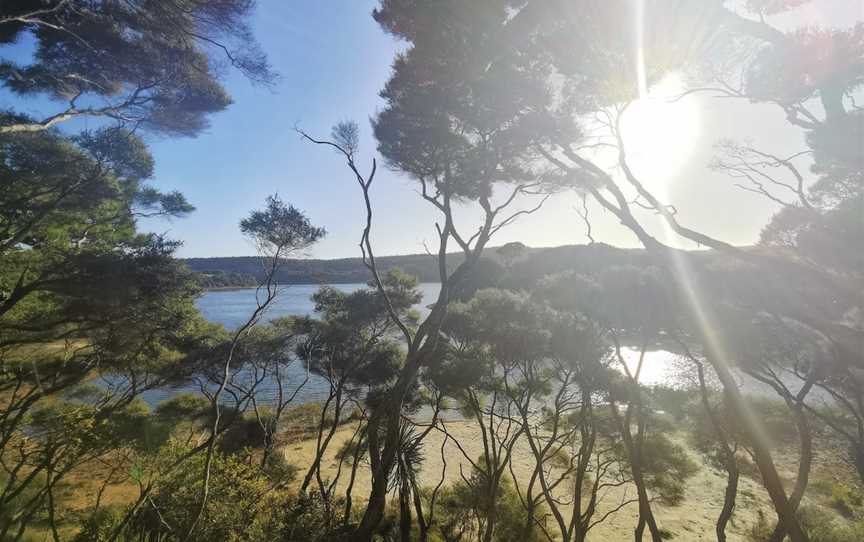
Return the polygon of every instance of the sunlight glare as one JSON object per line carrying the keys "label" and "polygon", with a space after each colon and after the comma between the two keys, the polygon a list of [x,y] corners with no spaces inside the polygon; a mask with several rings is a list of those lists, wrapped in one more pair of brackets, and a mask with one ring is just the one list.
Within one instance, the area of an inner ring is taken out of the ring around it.
{"label": "sunlight glare", "polygon": [[686,90],[680,75],[671,74],[648,90],[646,95],[630,104],[623,116],[621,130],[630,167],[648,187],[661,192],[686,162],[693,150],[699,133],[699,111],[695,100],[689,97],[674,101],[672,100]]}

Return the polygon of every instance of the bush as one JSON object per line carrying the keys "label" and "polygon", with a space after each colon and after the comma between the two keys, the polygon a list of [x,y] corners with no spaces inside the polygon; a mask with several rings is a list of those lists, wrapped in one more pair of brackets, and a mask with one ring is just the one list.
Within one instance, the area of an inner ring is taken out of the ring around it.
{"label": "bush", "polygon": [[[240,452],[245,449],[259,449],[263,447],[265,435],[264,430],[258,420],[253,413],[247,413],[238,419],[232,421],[223,434],[219,442],[219,447],[222,452],[229,454],[235,454]],[[226,418],[230,418],[231,414],[229,412]]]}
{"label": "bush", "polygon": [[818,492],[827,497],[829,505],[843,516],[849,518],[853,516],[856,510],[864,504],[864,499],[859,490],[841,482],[836,482],[829,480],[820,479],[813,482],[811,487]]}
{"label": "bush", "polygon": [[[283,414],[282,418],[284,426],[289,433],[296,434],[300,434],[313,433],[317,431],[322,409],[322,404],[317,402],[311,402],[298,405],[287,410]],[[328,413],[327,422],[332,421],[332,417]]]}
{"label": "bush", "polygon": [[280,542],[328,542],[334,539],[336,531],[343,525],[342,502],[325,503],[318,492],[313,492],[308,494],[299,494],[289,499],[283,517],[280,518],[281,528]]}
{"label": "bush", "polygon": [[72,542],[107,542],[110,538],[115,528],[123,518],[123,510],[115,507],[106,507],[98,510],[93,514],[84,522],[82,530],[72,539]]}
{"label": "bush", "polygon": [[[864,539],[864,521],[849,523],[839,520],[831,512],[820,507],[809,505],[802,505],[797,512],[798,519],[810,542],[859,542]],[[774,522],[768,520],[760,510],[758,522],[748,532],[748,538],[750,542],[767,542],[774,528]]]}
{"label": "bush", "polygon": [[673,442],[662,433],[649,433],[645,438],[642,459],[646,482],[650,490],[656,492],[662,502],[668,505],[677,505],[683,501],[685,492],[687,479],[691,477],[698,472],[698,466],[689,456],[683,447]]}
{"label": "bush", "polygon": [[[273,488],[280,486],[283,481],[270,479],[246,457],[216,453],[212,466],[207,508],[189,542],[211,542],[215,541],[252,542],[272,540],[271,533],[279,529],[280,523],[278,512],[283,509],[286,496]],[[185,533],[198,513],[202,490],[205,456],[202,452],[185,461],[175,475],[161,484],[148,502],[135,517],[129,530],[130,535],[145,539],[160,540],[177,533]],[[169,461],[183,453],[183,448],[166,449],[164,459]]]}
{"label": "bush", "polygon": [[[478,538],[480,527],[477,520],[482,520],[486,515],[483,503],[484,486],[479,478],[480,474],[476,472],[472,475],[472,484],[462,481],[444,489],[439,493],[436,505],[436,522],[438,533],[433,532],[432,540],[473,540]],[[493,536],[494,542],[509,542],[516,540],[523,542],[539,542],[547,539],[535,525],[527,526],[527,513],[511,482],[505,478],[500,481],[495,504],[497,521]],[[547,514],[544,507],[540,506],[534,513],[535,517],[542,517]]]}
{"label": "bush", "polygon": [[677,421],[682,421],[688,416],[692,409],[692,405],[696,399],[696,395],[693,391],[687,390],[676,389],[665,386],[655,386],[650,388],[649,393],[650,400],[653,407],[666,413]]}

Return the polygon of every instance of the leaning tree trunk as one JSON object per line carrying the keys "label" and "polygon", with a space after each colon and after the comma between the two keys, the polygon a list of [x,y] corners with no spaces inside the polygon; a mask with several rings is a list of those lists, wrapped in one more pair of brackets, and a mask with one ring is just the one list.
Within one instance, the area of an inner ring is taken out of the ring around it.
{"label": "leaning tree trunk", "polygon": [[[314,476],[318,482],[322,498],[328,501],[328,495],[323,485],[323,481],[321,477],[321,463],[329,445],[338,428],[340,420],[342,405],[342,391],[343,383],[340,381],[337,387],[335,394],[328,398],[323,406],[319,421],[318,432],[316,444],[316,454],[305,476],[301,485],[301,492],[305,492],[311,482]],[[324,427],[326,423],[326,415],[331,402],[334,404],[334,417],[327,431],[327,435],[324,437]]]}
{"label": "leaning tree trunk", "polygon": [[695,364],[697,371],[701,401],[723,451],[724,467],[727,473],[727,483],[724,495],[724,503],[715,525],[715,530],[718,542],[726,542],[726,527],[731,519],[735,507],[740,473],[735,450],[730,443],[728,436],[716,412],[712,407],[709,398],[708,388],[706,384],[703,363],[691,356]]}
{"label": "leaning tree trunk", "polygon": [[[796,512],[805,493],[809,478],[813,456],[812,435],[807,417],[802,404],[789,404],[793,411],[800,442],[800,456],[798,473],[795,486],[789,498],[789,504]],[[768,542],[782,542],[787,532],[787,527],[782,523],[778,522]]]}
{"label": "leaning tree trunk", "polygon": [[410,482],[411,486],[411,490],[415,512],[417,519],[419,534],[419,542],[427,542],[428,538],[429,524],[427,524],[424,514],[419,485],[417,483],[416,479],[412,473],[411,475]]}
{"label": "leaning tree trunk", "polygon": [[[728,366],[717,360],[716,356],[711,356],[709,359],[729,399],[737,420],[741,420],[742,430],[752,444],[754,458],[767,491],[780,523],[785,525],[791,542],[809,542],[809,537],[805,534],[795,516],[795,510],[791,504],[783,486],[772,457],[769,444],[760,423],[754,417],[748,407]],[[714,340],[706,337],[704,343],[710,347]]]}
{"label": "leaning tree trunk", "polygon": [[[609,401],[614,416],[620,428],[630,464],[634,484],[637,490],[639,513],[639,519],[634,534],[635,542],[642,542],[645,527],[647,526],[653,542],[662,542],[662,537],[653,514],[643,475],[641,455],[641,444],[635,442],[631,432],[629,416],[621,418],[617,405],[614,401]],[[636,405],[640,434],[639,440],[641,440],[641,434],[644,429],[642,421],[643,412],[641,406]],[[632,402],[627,409],[635,408]],[[637,404],[641,402],[637,398]]]}

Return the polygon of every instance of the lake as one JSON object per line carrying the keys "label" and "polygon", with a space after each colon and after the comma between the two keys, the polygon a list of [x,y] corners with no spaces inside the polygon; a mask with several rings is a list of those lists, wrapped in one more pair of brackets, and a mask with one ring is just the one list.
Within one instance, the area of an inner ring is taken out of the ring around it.
{"label": "lake", "polygon": [[[222,324],[230,329],[234,329],[245,322],[256,307],[254,287],[207,291],[196,302],[200,311],[209,321]],[[314,315],[314,306],[311,297],[321,286],[316,284],[302,284],[282,286],[279,295],[266,312],[264,321],[285,316]],[[674,354],[662,351],[647,352],[640,380],[643,384],[652,385],[681,383]],[[324,379],[310,374],[309,380],[296,397],[297,404],[326,399],[328,387]],[[146,392],[142,398],[152,406],[176,393],[187,391],[200,394],[198,384],[192,384],[175,388],[165,388]],[[423,317],[429,313],[429,306],[437,297],[441,286],[437,283],[421,283],[419,287],[424,299],[415,307]],[[298,361],[291,366],[290,380],[299,384],[307,377],[301,365]],[[622,352],[630,370],[634,370],[639,354],[635,350],[623,348]],[[274,396],[275,385],[263,383],[258,396],[263,402]],[[347,284],[334,284],[330,286],[345,292],[353,292],[367,285],[360,283]],[[766,393],[764,386],[748,381],[745,391],[759,395]],[[294,390],[289,385],[287,391]]]}
{"label": "lake", "polygon": [[[235,329],[246,321],[256,308],[255,287],[207,291],[195,303],[205,318],[212,322],[222,324],[231,329]],[[316,284],[283,285],[278,296],[265,313],[264,321],[285,316],[315,315],[312,296],[321,286]],[[674,384],[680,380],[674,354],[662,351],[647,352],[640,380],[645,385]],[[296,394],[296,404],[326,399],[328,386],[324,379],[310,374],[307,384]],[[165,388],[144,392],[143,399],[151,405],[155,405],[179,392],[201,393],[197,383],[174,388]],[[437,297],[441,286],[437,283],[420,283],[419,288],[424,298],[415,308],[424,316],[429,313],[429,306]],[[290,366],[289,377],[294,386],[302,382],[307,376],[301,364],[298,362]],[[259,387],[258,399],[265,402],[273,397],[276,389],[275,384],[264,382]],[[635,370],[639,352],[624,347],[622,353],[630,369]],[[367,286],[361,283],[347,284],[332,284],[333,288],[349,293]],[[759,395],[767,393],[765,387],[749,381],[745,391]],[[286,391],[290,393],[294,388],[288,384]]]}
{"label": "lake", "polygon": [[[206,292],[196,301],[196,305],[206,319],[212,322],[222,324],[229,329],[235,329],[246,322],[256,307],[256,288],[240,288],[238,289],[214,290]],[[321,286],[317,284],[281,285],[277,298],[268,308],[263,318],[265,322],[277,318],[287,316],[314,316],[314,304],[311,297]],[[309,374],[309,380],[297,394],[295,400],[296,404],[326,399],[329,384],[322,378]],[[187,392],[200,393],[200,387],[196,383],[175,387],[150,390],[142,394],[142,398],[152,406],[178,393]],[[423,317],[430,312],[429,305],[435,301],[440,290],[440,283],[422,283],[417,287],[423,295],[421,303],[414,307]],[[286,393],[291,393],[308,376],[298,360],[289,367],[289,382],[286,386]],[[256,397],[265,402],[273,398],[277,389],[275,382],[264,382],[258,386],[259,391]],[[332,284],[331,287],[349,293],[365,287],[363,283]],[[240,378],[248,375],[241,373]]]}
{"label": "lake", "polygon": [[[212,322],[223,324],[230,329],[234,329],[243,324],[256,308],[255,288],[208,291],[196,301],[196,305],[206,319]],[[278,296],[268,309],[265,316],[267,320],[285,316],[313,315],[315,307],[311,297],[321,286],[316,284],[282,285]],[[428,305],[434,302],[440,290],[440,283],[421,283],[418,289],[423,293],[423,301],[416,307],[424,316],[429,313]],[[361,282],[351,284],[334,284],[329,286],[348,293],[367,287]]]}

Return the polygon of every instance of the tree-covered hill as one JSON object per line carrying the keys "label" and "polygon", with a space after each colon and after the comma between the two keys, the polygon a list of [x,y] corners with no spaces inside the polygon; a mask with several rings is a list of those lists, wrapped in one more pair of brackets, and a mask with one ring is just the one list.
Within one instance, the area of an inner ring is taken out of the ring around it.
{"label": "tree-covered hill", "polygon": [[[489,285],[505,269],[509,269],[510,280],[525,284],[529,284],[548,274],[570,271],[589,272],[611,265],[638,265],[646,263],[647,253],[642,249],[622,249],[599,243],[591,245],[573,245],[545,248],[531,248],[518,242],[490,249],[484,259],[483,272],[477,278],[479,285]],[[278,282],[286,284],[319,283],[358,283],[367,281],[372,277],[360,258],[336,259],[290,259],[285,261],[277,275]],[[254,286],[254,280],[263,277],[264,269],[258,256],[240,257],[189,258],[182,260],[192,271],[201,275],[201,283],[205,288]],[[424,282],[438,282],[438,271],[435,259],[427,254],[413,254],[379,257],[375,259],[380,270],[385,271],[397,267]],[[448,265],[455,268],[461,261],[461,254],[449,254]]]}
{"label": "tree-covered hill", "polygon": [[[358,283],[367,281],[372,277],[360,258],[345,258],[332,260],[310,259],[289,259],[284,261],[277,274],[276,281],[285,284],[316,283]],[[264,272],[260,257],[254,256],[234,257],[192,258],[182,260],[193,272],[212,274],[220,273],[261,278]],[[380,269],[388,269],[398,267],[426,282],[437,281],[437,270],[431,258],[424,254],[383,257],[377,259]],[[222,286],[243,286],[247,284],[242,284],[225,284]]]}

